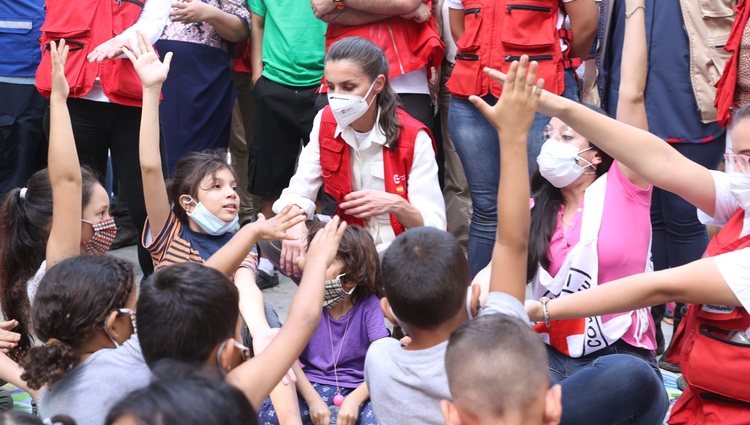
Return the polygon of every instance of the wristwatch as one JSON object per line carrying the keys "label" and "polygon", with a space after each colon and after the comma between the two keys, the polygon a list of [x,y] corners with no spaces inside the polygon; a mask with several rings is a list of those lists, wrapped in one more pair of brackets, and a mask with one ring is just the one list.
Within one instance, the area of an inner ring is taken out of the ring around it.
{"label": "wristwatch", "polygon": [[334,5],[337,10],[343,10],[345,7],[344,0],[333,0]]}

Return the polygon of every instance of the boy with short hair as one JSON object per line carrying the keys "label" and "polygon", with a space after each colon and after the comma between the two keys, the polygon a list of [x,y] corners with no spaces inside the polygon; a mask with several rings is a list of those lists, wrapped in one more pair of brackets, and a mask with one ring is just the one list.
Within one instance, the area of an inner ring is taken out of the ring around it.
{"label": "boy with short hair", "polygon": [[453,401],[443,400],[441,406],[446,425],[469,425],[490,423],[495,424],[533,424],[556,425],[560,421],[562,410],[560,384],[549,388],[548,370],[542,366],[547,364],[547,354],[544,344],[526,322],[505,314],[492,314],[479,317],[466,323],[453,332],[449,340],[445,356],[445,367]]}
{"label": "boy with short hair", "polygon": [[[365,374],[376,416],[383,425],[403,423],[444,424],[438,407],[442,399],[451,399],[444,364],[449,335],[475,313],[479,291],[472,286],[467,288],[469,280],[468,263],[457,240],[446,232],[428,228],[409,229],[395,239],[383,256],[382,275],[385,297],[380,301],[387,319],[400,324],[413,341],[404,348],[394,339],[381,339],[370,346],[365,364]],[[500,100],[492,107],[474,96],[470,99],[499,132],[501,144],[498,208],[499,223],[492,261],[490,293],[482,314],[502,313],[529,322],[523,304],[525,294],[527,248],[530,217],[528,208],[529,190],[527,171],[526,140],[541,90],[522,79],[516,83],[517,69],[524,77],[530,64],[526,56],[511,66]],[[536,64],[531,69],[528,81],[535,81]],[[538,365],[540,369],[546,371],[545,362]]]}

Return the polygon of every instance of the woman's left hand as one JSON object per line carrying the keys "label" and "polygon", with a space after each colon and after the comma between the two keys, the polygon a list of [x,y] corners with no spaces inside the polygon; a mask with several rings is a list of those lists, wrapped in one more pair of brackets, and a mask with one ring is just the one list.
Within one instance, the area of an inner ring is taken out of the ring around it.
{"label": "woman's left hand", "polygon": [[346,214],[357,218],[364,219],[380,215],[391,213],[400,203],[405,201],[403,197],[383,191],[366,189],[347,194],[344,198],[345,202],[341,203],[339,206]]}
{"label": "woman's left hand", "polygon": [[170,13],[170,17],[173,22],[194,23],[207,21],[211,16],[214,11],[214,8],[206,3],[204,3],[200,0],[185,0],[185,2],[176,2],[172,3],[172,12]]}
{"label": "woman's left hand", "polygon": [[337,425],[354,425],[356,422],[359,414],[360,402],[354,397],[350,395],[345,398],[342,404],[339,408],[337,416]]}

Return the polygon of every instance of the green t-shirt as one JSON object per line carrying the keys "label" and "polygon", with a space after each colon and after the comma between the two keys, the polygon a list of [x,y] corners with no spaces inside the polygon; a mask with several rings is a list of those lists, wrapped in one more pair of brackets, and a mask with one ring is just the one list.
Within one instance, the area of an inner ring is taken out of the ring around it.
{"label": "green t-shirt", "polygon": [[279,84],[296,87],[307,87],[319,84],[323,74],[325,50],[325,35],[327,24],[314,16],[310,2],[306,0],[247,0],[251,11],[265,20],[262,47],[263,76]]}

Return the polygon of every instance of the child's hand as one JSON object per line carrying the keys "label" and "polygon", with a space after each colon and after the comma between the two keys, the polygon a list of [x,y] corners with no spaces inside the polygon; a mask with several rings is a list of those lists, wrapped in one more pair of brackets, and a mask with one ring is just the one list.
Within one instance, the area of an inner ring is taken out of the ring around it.
{"label": "child's hand", "polygon": [[536,62],[529,63],[528,55],[523,55],[519,62],[514,61],[511,65],[505,80],[501,96],[494,106],[490,106],[478,96],[471,96],[469,99],[493,126],[498,130],[518,129],[527,131],[531,126],[539,99],[545,82],[541,79],[537,81],[536,77],[538,66]]}
{"label": "child's hand", "polygon": [[310,264],[320,264],[325,266],[325,268],[329,267],[335,260],[339,245],[347,225],[346,222],[341,221],[338,216],[334,216],[332,220],[328,222],[324,228],[316,233],[309,246],[305,260],[306,267]]}
{"label": "child's hand", "polygon": [[356,422],[359,414],[360,402],[353,397],[349,396],[345,397],[345,398],[338,411],[337,420],[336,425],[354,425]]}
{"label": "child's hand", "polygon": [[142,83],[144,89],[151,88],[160,88],[163,82],[166,80],[172,57],[172,52],[168,52],[165,56],[163,62],[161,62],[153,47],[143,33],[138,32],[137,35],[138,42],[129,49],[128,47],[122,47],[122,51],[126,54],[131,61]]}
{"label": "child's hand", "polygon": [[65,76],[65,65],[69,51],[69,48],[64,39],[60,39],[59,45],[52,41],[50,43],[50,48],[52,67],[52,84],[51,97],[61,100],[66,100],[69,93],[69,85]]}
{"label": "child's hand", "polygon": [[304,221],[306,218],[303,211],[296,209],[293,213],[291,204],[285,208],[277,215],[267,220],[262,214],[258,214],[258,220],[251,224],[257,231],[257,235],[258,239],[271,240],[277,240],[294,239],[294,236],[286,233],[286,230]]}
{"label": "child's hand", "polygon": [[212,6],[199,0],[186,0],[183,2],[176,2],[172,3],[172,10],[170,14],[170,17],[173,22],[194,23],[208,21],[214,13],[217,10]]}
{"label": "child's hand", "polygon": [[316,396],[313,400],[306,400],[307,402],[310,414],[310,417],[314,425],[330,425],[330,413],[329,406],[324,402],[320,396]]}
{"label": "child's hand", "polygon": [[423,23],[427,21],[431,17],[432,13],[429,7],[425,3],[421,3],[417,8],[410,12],[399,16],[402,18],[414,20],[417,23]]}

